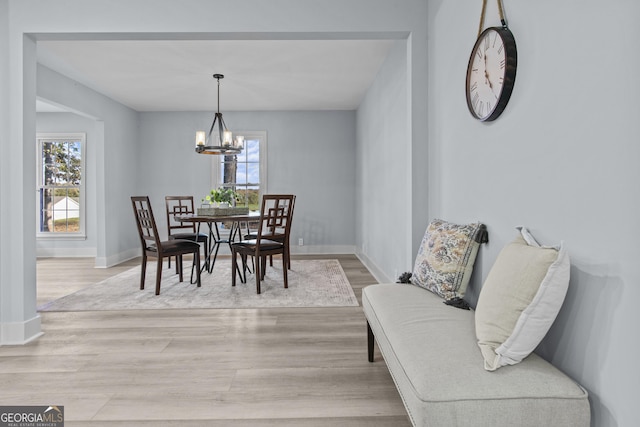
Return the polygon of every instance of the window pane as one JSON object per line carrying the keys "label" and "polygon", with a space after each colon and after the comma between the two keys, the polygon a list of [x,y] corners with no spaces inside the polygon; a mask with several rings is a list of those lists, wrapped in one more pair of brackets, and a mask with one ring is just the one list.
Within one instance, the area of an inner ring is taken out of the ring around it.
{"label": "window pane", "polygon": [[248,186],[246,192],[247,192],[248,204],[251,210],[259,210],[260,208],[259,187],[257,186]]}
{"label": "window pane", "polygon": [[238,196],[236,206],[247,206],[248,204],[246,191],[246,187],[242,185],[240,185],[236,187],[236,192]]}
{"label": "window pane", "polygon": [[259,160],[259,140],[249,140],[245,141],[245,143],[246,148],[245,149],[247,161],[252,162],[258,162]]}
{"label": "window pane", "polygon": [[80,142],[71,142],[68,146],[68,156],[66,160],[67,174],[67,181],[74,185],[80,185],[81,181],[81,146]]}
{"label": "window pane", "polygon": [[247,176],[246,171],[247,167],[245,163],[238,163],[237,167],[236,176],[236,182],[239,184],[246,184],[247,182]]}
{"label": "window pane", "polygon": [[[57,189],[54,191],[52,215],[53,225],[53,232],[75,232],[79,231],[79,219],[80,215],[79,206],[79,189],[66,188],[64,189]],[[77,197],[73,197],[73,195],[77,195]]]}
{"label": "window pane", "polygon": [[52,220],[53,214],[53,189],[41,189],[40,192],[39,204],[40,216],[39,214],[40,222],[40,232],[46,232],[53,231],[53,224]]}
{"label": "window pane", "polygon": [[61,182],[59,178],[60,174],[58,167],[55,165],[45,165],[43,173],[43,185],[55,185]]}
{"label": "window pane", "polygon": [[259,190],[257,186],[238,185],[236,188],[236,192],[238,195],[237,206],[249,206],[250,210],[260,210]]}
{"label": "window pane", "polygon": [[246,162],[246,151],[247,153],[246,144],[246,140],[245,143],[245,148],[238,154],[237,155],[237,161],[240,162]]}
{"label": "window pane", "polygon": [[253,184],[259,184],[260,182],[259,163],[249,163],[251,164],[247,164],[247,182]]}

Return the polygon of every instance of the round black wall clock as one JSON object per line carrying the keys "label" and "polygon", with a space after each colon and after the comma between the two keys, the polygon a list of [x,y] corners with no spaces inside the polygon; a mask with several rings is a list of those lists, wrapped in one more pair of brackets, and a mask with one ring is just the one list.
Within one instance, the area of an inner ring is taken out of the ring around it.
{"label": "round black wall clock", "polygon": [[517,63],[517,50],[514,36],[505,24],[503,27],[491,27],[484,30],[479,36],[473,48],[468,65],[466,79],[466,94],[467,104],[472,116],[481,121],[492,121],[499,117],[504,110],[510,98],[515,82]]}

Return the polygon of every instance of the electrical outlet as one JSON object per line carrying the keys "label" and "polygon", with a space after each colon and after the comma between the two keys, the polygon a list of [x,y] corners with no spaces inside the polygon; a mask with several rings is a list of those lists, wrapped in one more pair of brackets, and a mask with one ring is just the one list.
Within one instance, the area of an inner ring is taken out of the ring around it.
{"label": "electrical outlet", "polygon": [[304,243],[303,238],[299,238],[298,243],[299,246],[303,246]]}

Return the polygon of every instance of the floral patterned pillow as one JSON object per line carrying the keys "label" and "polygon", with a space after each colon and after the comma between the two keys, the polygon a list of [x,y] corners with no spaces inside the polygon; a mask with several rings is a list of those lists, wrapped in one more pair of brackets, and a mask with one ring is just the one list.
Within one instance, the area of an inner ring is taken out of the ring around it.
{"label": "floral patterned pillow", "polygon": [[428,226],[421,243],[415,262],[411,279],[411,283],[424,288],[440,296],[446,300],[463,297],[467,287],[480,243],[487,242],[486,227],[480,223],[474,223],[466,225],[459,225],[440,220],[435,218]]}

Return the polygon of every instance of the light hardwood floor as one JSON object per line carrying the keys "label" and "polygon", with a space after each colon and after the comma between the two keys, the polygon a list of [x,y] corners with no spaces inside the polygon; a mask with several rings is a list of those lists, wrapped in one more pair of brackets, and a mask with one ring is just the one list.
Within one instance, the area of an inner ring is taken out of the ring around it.
{"label": "light hardwood floor", "polygon": [[[282,309],[141,310],[99,312],[41,312],[44,336],[25,346],[0,346],[0,405],[64,405],[66,426],[227,426],[234,427],[257,426],[358,426],[367,427],[411,425],[386,366],[377,350],[375,363],[367,362],[365,321],[361,307]],[[94,269],[91,259],[43,259],[38,261],[38,305],[137,265],[140,261],[134,260],[110,269]],[[359,301],[362,288],[376,281],[356,257],[347,255],[338,257]]]}

